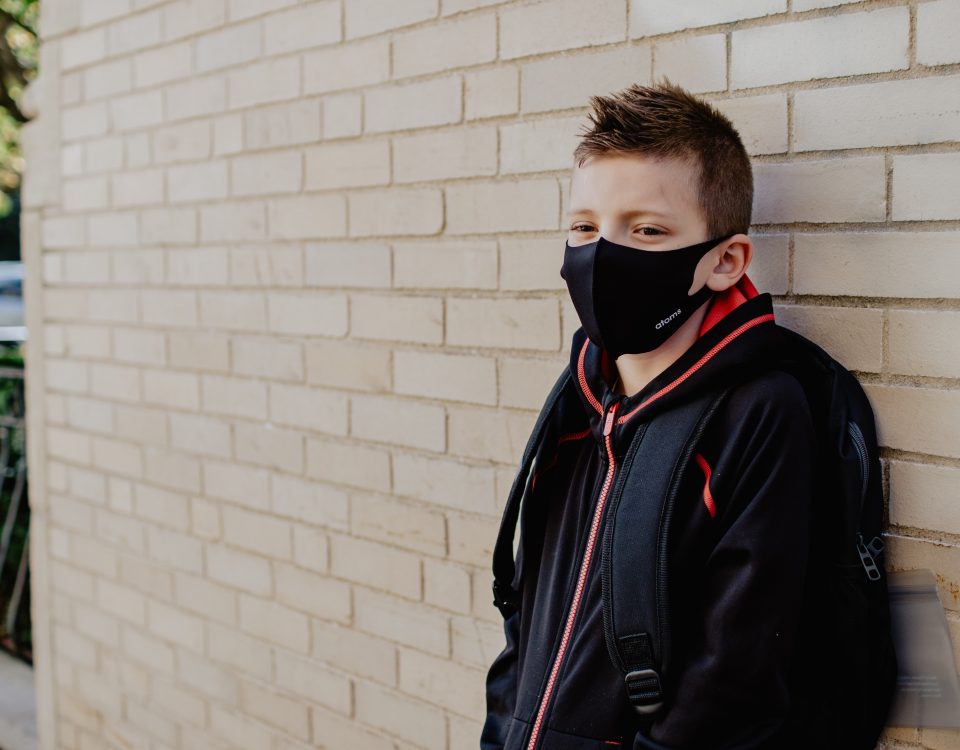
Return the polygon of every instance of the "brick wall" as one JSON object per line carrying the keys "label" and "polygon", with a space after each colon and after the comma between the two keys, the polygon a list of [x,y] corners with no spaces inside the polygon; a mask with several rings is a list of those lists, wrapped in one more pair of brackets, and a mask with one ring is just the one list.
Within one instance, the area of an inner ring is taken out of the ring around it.
{"label": "brick wall", "polygon": [[[41,744],[45,750],[102,748],[295,750],[310,747],[384,749],[476,747],[482,719],[484,669],[503,645],[499,615],[490,602],[489,559],[503,501],[536,409],[562,365],[577,322],[559,275],[571,155],[588,97],[664,75],[712,99],[735,120],[755,162],[755,283],[775,295],[779,319],[823,344],[861,377],[877,410],[889,499],[892,564],[936,570],[956,643],[960,647],[960,186],[960,6],[956,0],[630,0],[402,0],[43,0],[41,77],[27,94],[40,116],[27,127],[23,228],[28,280],[31,539]],[[959,748],[957,732],[895,730],[887,747]]]}

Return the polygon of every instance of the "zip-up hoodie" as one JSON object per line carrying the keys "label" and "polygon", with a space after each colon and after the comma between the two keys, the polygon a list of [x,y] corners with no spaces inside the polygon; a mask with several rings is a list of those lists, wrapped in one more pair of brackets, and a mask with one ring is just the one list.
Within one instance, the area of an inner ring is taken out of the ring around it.
{"label": "zip-up hoodie", "polygon": [[[556,444],[535,467],[531,490],[521,508],[515,587],[520,593],[520,609],[505,621],[506,646],[489,667],[486,680],[487,714],[481,737],[481,750],[583,750],[587,748],[783,750],[798,740],[803,719],[791,697],[789,674],[807,562],[806,547],[811,500],[814,429],[802,386],[791,374],[769,367],[781,338],[769,293],[759,293],[745,275],[737,285],[712,298],[694,344],[636,395],[622,396],[610,388],[616,376],[613,360],[578,328],[569,353],[573,384],[554,412]],[[639,425],[686,397],[723,383],[736,384],[703,434],[680,485],[669,552],[673,655],[670,669],[662,676],[665,706],[653,722],[642,721],[628,701],[623,676],[610,660],[604,634],[599,563],[607,496],[617,477],[624,453]]]}

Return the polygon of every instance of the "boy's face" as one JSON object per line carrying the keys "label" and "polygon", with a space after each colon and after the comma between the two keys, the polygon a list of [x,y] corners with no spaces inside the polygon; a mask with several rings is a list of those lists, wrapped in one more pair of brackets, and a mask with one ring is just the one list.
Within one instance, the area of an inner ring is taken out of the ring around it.
{"label": "boy's face", "polygon": [[[697,172],[692,165],[681,159],[662,159],[640,154],[612,154],[590,157],[579,167],[574,166],[570,188],[570,209],[566,217],[569,244],[573,246],[594,242],[601,236],[613,242],[646,250],[661,251],[685,247],[708,239],[706,222],[697,201]],[[694,274],[691,292],[701,287],[718,261],[719,252],[711,251],[702,258]]]}

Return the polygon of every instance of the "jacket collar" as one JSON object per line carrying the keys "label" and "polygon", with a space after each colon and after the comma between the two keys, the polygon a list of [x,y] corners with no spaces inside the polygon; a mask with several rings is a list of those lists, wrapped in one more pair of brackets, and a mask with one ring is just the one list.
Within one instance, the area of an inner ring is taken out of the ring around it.
{"label": "jacket collar", "polygon": [[694,343],[683,354],[635,395],[624,396],[613,391],[611,386],[616,377],[615,363],[608,353],[589,339],[581,327],[574,333],[570,356],[570,365],[580,398],[586,411],[595,437],[602,443],[604,417],[613,403],[618,401],[615,425],[617,437],[633,430],[653,415],[706,388],[714,388],[770,358],[777,339],[777,334],[770,293],[760,293],[745,274],[736,285],[712,297]]}

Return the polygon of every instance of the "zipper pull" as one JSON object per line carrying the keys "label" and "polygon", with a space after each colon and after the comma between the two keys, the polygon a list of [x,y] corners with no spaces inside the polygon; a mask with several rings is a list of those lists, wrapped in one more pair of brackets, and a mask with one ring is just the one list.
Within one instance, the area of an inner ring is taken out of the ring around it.
{"label": "zipper pull", "polygon": [[606,416],[603,429],[603,436],[606,437],[612,433],[615,415],[619,402],[615,402],[607,413]]}

